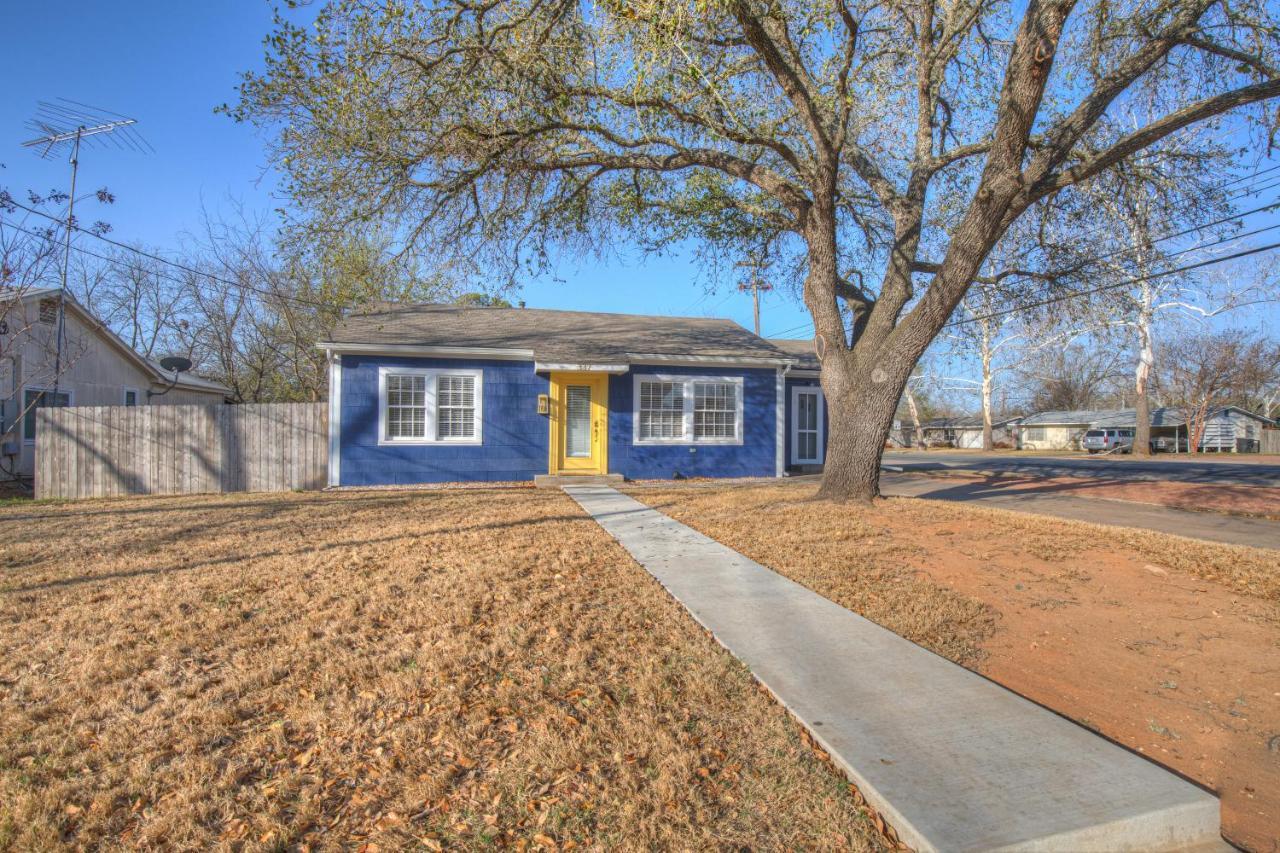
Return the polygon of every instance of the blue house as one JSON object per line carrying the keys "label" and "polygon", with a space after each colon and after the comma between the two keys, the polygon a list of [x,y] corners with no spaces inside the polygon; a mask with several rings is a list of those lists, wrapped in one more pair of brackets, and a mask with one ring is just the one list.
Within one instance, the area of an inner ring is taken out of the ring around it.
{"label": "blue house", "polygon": [[420,304],[382,305],[347,319],[322,346],[330,364],[329,484],[343,486],[471,481],[514,481],[573,476],[637,479],[780,476],[821,466],[825,444],[825,410],[811,341],[762,339],[729,320]]}

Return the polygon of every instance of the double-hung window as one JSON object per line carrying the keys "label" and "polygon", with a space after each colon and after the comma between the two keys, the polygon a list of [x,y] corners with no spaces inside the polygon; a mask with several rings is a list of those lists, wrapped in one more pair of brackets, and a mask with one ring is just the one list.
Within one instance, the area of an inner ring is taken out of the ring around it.
{"label": "double-hung window", "polygon": [[483,371],[470,369],[381,367],[379,371],[379,444],[481,444]]}
{"label": "double-hung window", "polygon": [[634,440],[635,444],[742,444],[743,382],[742,377],[724,377],[639,375],[635,377],[635,419]]}

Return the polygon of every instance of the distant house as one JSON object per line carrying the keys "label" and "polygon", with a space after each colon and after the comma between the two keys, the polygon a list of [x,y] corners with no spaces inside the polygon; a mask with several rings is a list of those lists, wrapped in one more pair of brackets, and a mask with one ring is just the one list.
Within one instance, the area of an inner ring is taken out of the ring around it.
{"label": "distant house", "polygon": [[521,480],[538,477],[613,476],[632,478],[779,476],[821,465],[825,455],[825,406],[818,380],[818,363],[810,341],[768,341],[727,320],[526,309],[403,304],[378,306],[347,320],[323,344],[330,362],[329,481],[332,485]]}
{"label": "distant house", "polygon": [[1107,414],[1106,410],[1055,410],[1035,413],[1024,417],[1017,426],[1016,433],[1017,445],[1020,449],[1033,450],[1062,450],[1079,449],[1079,440],[1098,418]]}
{"label": "distant house", "polygon": [[60,289],[29,289],[15,294],[0,293],[0,480],[33,474],[37,408],[100,405],[140,405],[223,402],[231,391],[220,384],[184,374],[162,395],[173,379],[154,362],[137,353],[69,295],[65,297],[62,345],[59,353],[57,326]]}
{"label": "distant house", "polygon": [[[983,449],[983,421],[980,415],[972,417],[942,418],[931,419],[922,423],[921,427],[926,445],[953,447],[965,449]],[[1014,442],[1012,428],[1020,422],[1020,418],[1008,418],[993,421],[992,428],[993,443],[997,446],[1013,447]]]}
{"label": "distant house", "polygon": [[[1047,411],[1027,416],[1014,428],[1018,448],[1029,450],[1079,450],[1081,438],[1088,429],[1136,428],[1136,414],[1134,409]],[[1274,421],[1234,406],[1229,406],[1211,411],[1198,449],[1203,452],[1259,452],[1262,429],[1276,425]],[[1151,411],[1151,438],[1156,450],[1186,450],[1189,439],[1186,421],[1181,411],[1172,407],[1161,407]]]}

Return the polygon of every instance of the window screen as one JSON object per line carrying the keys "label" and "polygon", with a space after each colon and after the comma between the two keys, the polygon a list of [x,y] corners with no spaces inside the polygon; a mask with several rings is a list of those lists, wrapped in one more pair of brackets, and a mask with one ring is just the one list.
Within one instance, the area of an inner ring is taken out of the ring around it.
{"label": "window screen", "polygon": [[734,384],[718,382],[694,382],[694,439],[731,439],[736,437],[736,392]]}
{"label": "window screen", "polygon": [[437,379],[437,440],[474,438],[475,433],[475,380],[473,376],[439,375]]}
{"label": "window screen", "polygon": [[424,376],[416,375],[399,375],[391,374],[386,377],[386,398],[387,402],[386,421],[387,439],[408,438],[421,438],[425,437],[426,413],[426,381]]}

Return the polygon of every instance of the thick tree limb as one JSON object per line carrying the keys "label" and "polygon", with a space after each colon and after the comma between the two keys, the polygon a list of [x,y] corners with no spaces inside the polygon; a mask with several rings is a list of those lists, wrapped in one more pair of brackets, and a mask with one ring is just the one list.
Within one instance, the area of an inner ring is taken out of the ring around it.
{"label": "thick tree limb", "polygon": [[1189,105],[1121,138],[1110,147],[1065,170],[1038,183],[1032,189],[1032,200],[1038,200],[1071,185],[1085,180],[1113,166],[1127,157],[1150,146],[1176,132],[1197,122],[1237,107],[1254,103],[1280,96],[1280,77],[1205,99]]}

